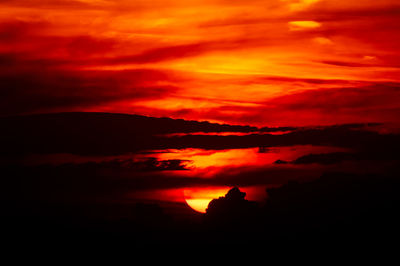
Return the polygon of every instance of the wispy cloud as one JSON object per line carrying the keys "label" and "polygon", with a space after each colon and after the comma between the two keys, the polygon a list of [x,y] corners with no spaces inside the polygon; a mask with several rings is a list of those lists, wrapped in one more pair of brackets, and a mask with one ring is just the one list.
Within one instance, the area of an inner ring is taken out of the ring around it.
{"label": "wispy cloud", "polygon": [[[399,6],[396,0],[351,2],[347,1],[287,0],[261,1],[178,1],[174,0],[150,2],[146,1],[18,1],[0,1],[0,52],[2,115],[43,111],[72,110],[110,111],[228,122],[319,124],[320,123],[334,124],[340,121],[355,122],[366,117],[360,113],[359,99],[363,99],[363,108],[372,120],[395,120],[397,92],[380,86],[385,82],[399,83]],[[319,115],[315,113],[316,105],[312,97],[322,102]],[[292,119],[293,106],[298,106],[300,118]],[[334,104],[337,115],[324,111]],[[356,88],[376,83],[377,85],[360,91]]]}

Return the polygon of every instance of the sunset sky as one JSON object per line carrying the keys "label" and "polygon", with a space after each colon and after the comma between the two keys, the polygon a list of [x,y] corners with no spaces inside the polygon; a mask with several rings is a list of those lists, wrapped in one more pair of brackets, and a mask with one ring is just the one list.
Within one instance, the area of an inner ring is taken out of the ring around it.
{"label": "sunset sky", "polygon": [[95,111],[136,114],[159,117],[167,117],[261,126],[282,126],[329,125],[347,123],[374,122],[398,123],[400,119],[400,7],[398,0],[256,0],[252,1],[202,0],[134,0],[83,0],[79,1],[19,0],[1,0],[0,5],[0,115],[69,111]]}
{"label": "sunset sky", "polygon": [[398,210],[400,201],[400,0],[0,0],[0,221],[5,222],[0,231],[6,243],[31,243],[70,243],[74,246],[86,238],[98,243],[161,243],[165,246],[179,247],[173,244],[203,243],[206,248],[212,243],[241,245],[269,243],[287,249],[288,243],[305,246],[307,240],[313,243],[358,243],[395,243],[400,237]]}

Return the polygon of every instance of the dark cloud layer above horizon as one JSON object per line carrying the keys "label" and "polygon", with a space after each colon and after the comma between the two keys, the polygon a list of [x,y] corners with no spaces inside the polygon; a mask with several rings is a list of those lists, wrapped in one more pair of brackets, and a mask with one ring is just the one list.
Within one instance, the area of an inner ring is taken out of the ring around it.
{"label": "dark cloud layer above horizon", "polygon": [[[113,155],[146,150],[197,148],[214,150],[259,147],[288,146],[297,145],[328,145],[341,147],[358,148],[363,147],[368,142],[371,148],[384,144],[384,148],[391,143],[395,148],[397,141],[397,135],[393,134],[383,135],[375,131],[363,130],[368,125],[354,124],[315,128],[299,128],[293,131],[279,135],[263,134],[258,134],[258,130],[270,130],[247,126],[220,125],[204,122],[188,121],[117,114],[95,113],[61,113],[59,114],[49,114],[25,116],[5,117],[0,120],[5,130],[1,131],[2,149],[2,154],[47,153],[60,153],[104,155]],[[255,133],[241,136],[195,135],[173,136],[162,136],[162,134],[188,132],[253,132]]]}

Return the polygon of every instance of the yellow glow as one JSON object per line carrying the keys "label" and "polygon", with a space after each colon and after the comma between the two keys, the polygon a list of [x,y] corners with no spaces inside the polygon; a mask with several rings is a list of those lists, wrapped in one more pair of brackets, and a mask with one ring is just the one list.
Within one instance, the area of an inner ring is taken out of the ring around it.
{"label": "yellow glow", "polygon": [[189,188],[184,190],[184,195],[186,203],[194,210],[198,212],[205,213],[209,203],[212,200],[223,196],[228,192],[229,188],[225,187],[224,188],[218,187],[209,187],[205,188]]}
{"label": "yellow glow", "polygon": [[218,167],[230,165],[235,166],[243,165],[247,165],[251,161],[255,161],[257,158],[257,149],[237,149],[217,151],[206,151],[198,149],[186,149],[184,150],[172,150],[168,153],[162,153],[158,155],[161,160],[175,159],[179,159],[186,158],[192,162],[193,166],[197,168],[204,169],[210,167]]}
{"label": "yellow glow", "polygon": [[299,31],[304,30],[313,29],[321,27],[321,23],[314,21],[290,21],[289,24],[289,29],[292,31]]}
{"label": "yellow glow", "polygon": [[290,3],[289,4],[289,9],[292,11],[300,11],[306,9],[311,5],[320,1],[321,0],[281,0],[281,1]]}
{"label": "yellow glow", "polygon": [[237,51],[234,53],[224,52],[218,55],[216,54],[207,54],[200,57],[196,57],[189,60],[182,60],[174,62],[168,63],[168,67],[172,69],[191,71],[195,72],[204,73],[227,74],[266,74],[263,70],[269,63],[267,58],[261,58],[254,56],[248,51],[244,52]]}
{"label": "yellow glow", "polygon": [[[231,187],[193,187],[191,188],[185,188],[183,191],[183,195],[186,203],[194,210],[205,214],[207,208],[209,204],[213,199],[217,199],[221,197],[225,196]],[[248,187],[241,187],[240,190],[246,193],[246,199],[248,200],[261,202],[265,200],[265,186],[250,186]]]}
{"label": "yellow glow", "polygon": [[205,213],[209,203],[212,199],[213,198],[208,198],[206,199],[186,199],[186,203],[194,210],[201,213]]}

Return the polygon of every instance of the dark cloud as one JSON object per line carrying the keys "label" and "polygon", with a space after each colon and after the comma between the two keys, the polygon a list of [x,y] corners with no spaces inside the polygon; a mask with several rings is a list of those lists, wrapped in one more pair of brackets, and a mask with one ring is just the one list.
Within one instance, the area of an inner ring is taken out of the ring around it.
{"label": "dark cloud", "polygon": [[310,164],[314,163],[323,164],[334,164],[342,162],[348,160],[353,160],[357,158],[357,155],[353,153],[339,152],[335,153],[317,154],[311,154],[305,155],[296,159],[291,163],[298,164]]}
{"label": "dark cloud", "polygon": [[[156,70],[141,69],[122,71],[73,71],[30,67],[26,71],[23,64],[19,70],[4,72],[0,74],[0,88],[1,102],[0,114],[5,115],[54,110],[73,109],[76,107],[86,108],[100,104],[122,100],[152,98],[171,93],[177,89],[170,86],[164,86],[162,87],[153,85],[147,81],[157,82],[159,80],[169,80],[169,73]],[[2,56],[1,60],[5,65],[16,60],[11,56]]]}
{"label": "dark cloud", "polygon": [[329,89],[323,89],[306,91],[276,98],[265,104],[274,105],[279,108],[292,110],[305,109],[317,109],[324,113],[334,110],[347,109],[345,108],[353,109],[364,108],[366,109],[383,107],[392,105],[399,107],[396,102],[400,96],[400,84],[391,84],[379,83],[374,85],[362,87],[337,88]]}
{"label": "dark cloud", "polygon": [[[325,125],[330,124],[334,121],[339,124],[348,123],[393,122],[397,122],[397,114],[400,109],[399,98],[400,100],[400,85],[397,83],[383,83],[364,84],[360,86],[356,86],[333,88],[322,88],[302,91],[270,99],[262,103],[255,107],[229,106],[223,106],[214,108],[193,110],[187,110],[192,117],[203,117],[210,119],[228,121],[231,123],[260,123],[284,126]],[[235,117],[230,114],[235,112]]]}
{"label": "dark cloud", "polygon": [[211,42],[202,42],[200,43],[189,44],[181,45],[176,45],[158,48],[148,50],[136,55],[117,57],[118,58],[105,59],[102,63],[109,64],[113,64],[136,63],[149,63],[182,58],[186,57],[195,56],[203,53],[209,50],[212,50],[215,45]]}
{"label": "dark cloud", "polygon": [[0,120],[5,129],[1,133],[3,142],[2,153],[62,153],[103,155],[110,154],[123,154],[140,150],[197,148],[217,150],[224,149],[302,145],[321,145],[354,148],[364,147],[366,142],[376,146],[380,145],[388,146],[390,142],[393,148],[398,144],[397,135],[382,135],[377,132],[362,130],[361,124],[311,128],[299,128],[295,130],[281,135],[260,134],[252,134],[241,136],[232,135],[228,136],[208,135],[160,136],[160,134],[174,133],[207,132],[246,132],[259,131],[257,127],[223,125],[201,122],[147,117],[131,115],[98,113],[63,113],[59,114],[38,115],[14,117],[5,117]]}
{"label": "dark cloud", "polygon": [[395,3],[390,4],[388,3],[378,3],[375,5],[362,5],[344,8],[339,6],[334,7],[331,5],[323,5],[323,3],[316,3],[308,8],[296,14],[298,20],[311,20],[309,19],[325,22],[334,21],[343,21],[368,20],[372,20],[392,18],[398,18],[400,11],[400,5]]}
{"label": "dark cloud", "polygon": [[149,157],[144,159],[139,160],[125,159],[114,159],[109,161],[95,162],[90,162],[78,164],[66,164],[56,167],[68,169],[70,167],[75,169],[79,171],[85,171],[89,169],[101,171],[105,169],[113,170],[118,171],[124,171],[128,170],[137,172],[146,171],[160,171],[183,170],[190,170],[185,166],[188,161],[184,160],[179,160],[175,159],[171,160],[158,160],[154,158]]}
{"label": "dark cloud", "polygon": [[0,40],[2,43],[2,45],[18,41],[22,41],[25,37],[31,36],[38,32],[38,30],[49,25],[46,21],[32,21],[12,20],[9,21],[5,21],[0,23]]}
{"label": "dark cloud", "polygon": [[[391,147],[389,142],[385,143],[383,142],[379,143],[372,143],[363,147],[359,147],[353,152],[339,152],[331,153],[313,154],[309,154],[299,157],[290,163],[301,165],[302,164],[320,164],[324,165],[337,164],[346,161],[372,161],[376,162],[385,161],[395,161],[400,159],[400,155],[397,148],[400,148],[398,141],[394,141]],[[275,163],[279,164],[279,160]]]}
{"label": "dark cloud", "polygon": [[111,102],[133,100],[148,98],[158,98],[177,90],[173,85],[158,85],[162,82],[172,82],[173,71],[148,69],[136,69],[116,71],[100,70],[83,70],[82,67],[92,66],[107,53],[113,51],[121,43],[116,40],[108,38],[97,38],[88,35],[66,36],[43,33],[55,26],[46,21],[24,21],[16,19],[0,23],[0,38],[1,42],[0,63],[0,115],[7,115],[36,112],[83,109]]}
{"label": "dark cloud", "polygon": [[181,132],[233,132],[250,132],[258,129],[254,127],[223,125],[204,122],[177,120],[166,118],[155,118],[133,115],[98,113],[62,113],[60,114],[51,114],[9,117],[0,119],[5,130],[0,133],[4,142],[2,152],[7,153],[62,153],[104,155],[109,154],[122,154],[141,150],[190,147],[196,142],[191,143],[192,139],[184,139],[172,137],[162,137],[157,135]]}
{"label": "dark cloud", "polygon": [[373,67],[376,65],[370,64],[361,63],[355,62],[350,62],[340,61],[324,60],[325,61],[321,61],[321,63],[331,65],[337,66],[352,67]]}
{"label": "dark cloud", "polygon": [[336,66],[341,67],[365,68],[381,67],[400,68],[400,65],[396,62],[391,62],[390,58],[383,56],[382,59],[384,59],[384,63],[373,62],[369,63],[364,63],[360,62],[361,60],[360,61],[361,56],[355,62],[347,61],[343,61],[327,60],[319,61],[319,63]]}
{"label": "dark cloud", "polygon": [[193,43],[176,45],[172,45],[161,47],[149,49],[137,54],[132,55],[128,55],[112,58],[99,59],[98,63],[103,64],[116,64],[139,63],[150,63],[171,60],[189,57],[197,56],[208,52],[233,50],[234,49],[239,49],[243,47],[243,45],[249,45],[253,46],[258,44],[255,40],[243,38],[243,39],[220,40],[212,41],[204,41]]}
{"label": "dark cloud", "polygon": [[355,83],[361,84],[364,83],[368,83],[364,81],[354,80],[330,79],[307,78],[288,77],[280,76],[266,76],[264,77],[255,77],[250,80],[245,81],[245,83],[243,84],[262,83],[268,84],[273,83],[290,83],[288,84],[297,83],[313,84],[318,85],[343,85],[347,84],[347,85]]}
{"label": "dark cloud", "polygon": [[[69,66],[80,66],[90,64],[88,60],[97,57],[101,57],[105,54],[114,50],[122,42],[112,38],[96,37],[89,35],[81,35],[65,36],[45,33],[52,30],[56,26],[46,20],[30,21],[16,19],[0,22],[0,36],[2,52],[3,56],[13,56],[15,60],[14,64],[21,67],[25,67],[37,62],[36,67],[42,67],[41,63],[50,61],[52,66],[62,67]],[[28,44],[25,40],[29,40]]]}
{"label": "dark cloud", "polygon": [[[346,161],[353,161],[357,163],[340,167],[352,171],[359,169],[378,171],[387,163],[399,159],[400,136],[392,134],[383,134],[366,130],[370,125],[354,124],[312,128],[299,128],[283,135],[255,134],[236,136],[192,135],[188,136],[164,137],[159,135],[176,132],[250,132],[254,130],[258,132],[258,128],[214,124],[203,122],[189,121],[118,114],[90,113],[66,113],[2,118],[0,122],[3,128],[1,134],[2,157],[7,158],[29,154],[48,154],[61,153],[98,156],[107,155],[132,154],[140,151],[151,150],[198,148],[215,150],[260,147],[275,147],[299,145],[333,146],[346,148],[352,151],[347,153],[318,154],[306,155],[295,160],[292,164],[240,167],[229,166],[221,168],[211,178],[204,178],[201,173],[183,178],[169,172],[173,170],[189,170],[190,162],[182,160],[158,160],[151,158],[139,160],[117,160],[77,165],[73,164],[47,168],[22,168],[21,177],[37,171],[37,176],[41,178],[65,177],[64,182],[78,183],[83,181],[80,176],[84,175],[88,179],[87,183],[93,182],[102,187],[112,186],[111,190],[123,192],[147,189],[158,189],[209,185],[226,186],[278,185],[290,180],[309,180],[317,177],[326,170],[325,166],[336,165]],[[11,173],[19,171],[5,169],[4,172]]]}

